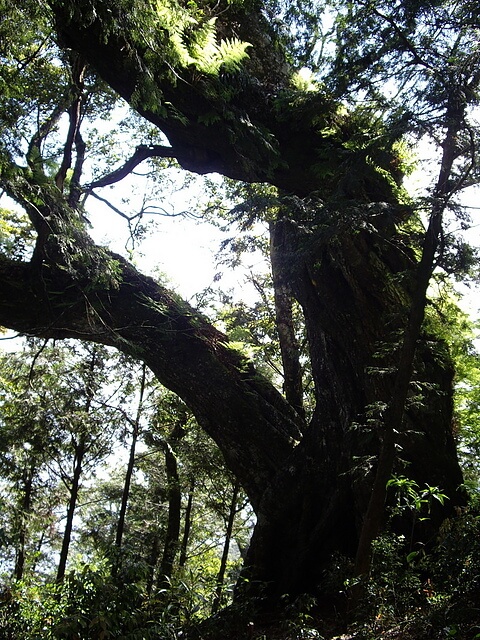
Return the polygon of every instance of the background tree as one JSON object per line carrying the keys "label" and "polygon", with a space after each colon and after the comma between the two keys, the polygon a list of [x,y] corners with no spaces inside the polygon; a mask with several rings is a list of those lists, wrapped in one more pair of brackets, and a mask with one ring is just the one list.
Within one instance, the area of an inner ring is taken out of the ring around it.
{"label": "background tree", "polygon": [[105,411],[102,401],[98,394],[105,382],[106,354],[105,350],[97,345],[90,345],[72,367],[64,355],[61,368],[53,373],[63,376],[63,386],[55,396],[47,391],[43,399],[46,406],[52,414],[52,421],[59,435],[58,440],[66,445],[62,458],[54,460],[55,471],[67,489],[68,499],[65,526],[57,571],[57,582],[64,579],[72,535],[74,519],[82,483],[96,466],[112,452],[113,431],[119,426],[112,415]]}
{"label": "background tree", "polygon": [[[112,451],[118,426],[117,414],[105,405],[104,392],[111,396],[119,392],[106,389],[108,355],[103,347],[92,345],[81,350],[70,345],[33,344],[20,353],[8,356],[8,363],[4,362],[3,375],[6,383],[2,417],[4,426],[3,434],[10,446],[6,448],[4,477],[8,478],[9,473],[20,474],[19,483],[22,506],[20,511],[22,524],[19,531],[20,541],[15,572],[18,580],[23,577],[26,538],[29,521],[35,522],[39,516],[44,519],[51,512],[46,522],[37,522],[41,539],[48,531],[48,519],[60,526],[45,494],[49,490],[57,501],[65,498],[67,505],[57,569],[57,580],[62,580],[65,574],[75,515],[83,484],[91,478],[98,466]],[[12,459],[12,452],[22,451],[23,462]],[[58,502],[53,507],[58,512],[64,507]]]}
{"label": "background tree", "polygon": [[129,497],[131,481],[135,466],[136,448],[140,430],[146,382],[146,367],[144,364],[141,369],[140,384],[138,392],[138,404],[136,413],[134,419],[129,419],[127,415],[125,418],[130,424],[132,431],[128,462],[126,471],[121,503],[118,519],[115,540],[115,546],[121,551],[122,541],[125,525],[125,521]]}
{"label": "background tree", "polygon": [[[3,544],[3,560],[5,564],[10,555],[9,551],[14,551],[15,556],[13,572],[15,579],[20,580],[24,577],[26,567],[35,564],[41,551],[42,542],[49,519],[42,504],[42,498],[45,498],[45,490],[53,490],[51,481],[45,473],[50,443],[44,417],[36,403],[28,383],[30,364],[27,359],[9,356],[2,358],[2,454],[1,460],[2,492],[7,520],[4,525]],[[38,514],[44,522],[39,527]]]}

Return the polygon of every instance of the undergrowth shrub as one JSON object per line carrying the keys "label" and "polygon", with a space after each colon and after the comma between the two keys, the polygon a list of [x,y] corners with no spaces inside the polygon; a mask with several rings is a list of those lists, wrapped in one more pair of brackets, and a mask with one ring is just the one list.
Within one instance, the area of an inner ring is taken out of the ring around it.
{"label": "undergrowth shrub", "polygon": [[0,637],[6,640],[103,640],[109,638],[129,640],[147,640],[160,637],[173,640],[176,636],[174,623],[168,618],[168,610],[160,605],[155,599],[147,599],[143,591],[134,583],[121,583],[102,568],[86,565],[67,575],[61,584],[49,583],[40,585],[36,584],[19,583],[4,589],[0,611]]}
{"label": "undergrowth shrub", "polygon": [[458,513],[456,517],[445,521],[433,549],[427,553],[422,549],[412,550],[408,541],[402,536],[386,533],[374,541],[371,572],[368,579],[363,582],[362,596],[356,615],[356,622],[352,628],[355,639],[376,640],[387,636],[397,640],[436,640],[446,638],[461,640],[480,639],[480,503],[473,502],[469,507]]}

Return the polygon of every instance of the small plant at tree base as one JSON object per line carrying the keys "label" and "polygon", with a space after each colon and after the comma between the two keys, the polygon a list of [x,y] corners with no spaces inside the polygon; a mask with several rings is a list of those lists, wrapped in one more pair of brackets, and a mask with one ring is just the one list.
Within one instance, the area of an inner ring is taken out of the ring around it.
{"label": "small plant at tree base", "polygon": [[426,484],[424,489],[420,489],[418,484],[414,481],[404,476],[393,476],[387,483],[387,488],[392,486],[396,491],[396,504],[395,511],[400,512],[405,509],[421,514],[422,513],[427,514],[420,519],[429,515],[431,509],[432,501],[437,500],[443,505],[445,501],[448,497],[437,487]]}

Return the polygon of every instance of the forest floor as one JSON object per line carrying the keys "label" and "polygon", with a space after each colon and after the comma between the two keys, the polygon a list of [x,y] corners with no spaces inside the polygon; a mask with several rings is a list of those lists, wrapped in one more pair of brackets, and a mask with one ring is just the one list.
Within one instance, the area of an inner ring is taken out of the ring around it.
{"label": "forest floor", "polygon": [[443,638],[454,638],[458,640],[470,640],[474,638],[480,638],[480,634],[475,635],[476,625],[470,624],[470,631],[462,630],[455,625],[451,627],[431,624],[418,609],[410,616],[406,616],[402,621],[394,620],[387,621],[380,618],[363,623],[353,621],[346,623],[345,616],[333,615],[329,617],[312,615],[302,619],[285,619],[280,615],[260,616],[249,620],[248,616],[220,615],[205,621],[198,626],[192,628],[184,635],[184,640],[439,640]]}

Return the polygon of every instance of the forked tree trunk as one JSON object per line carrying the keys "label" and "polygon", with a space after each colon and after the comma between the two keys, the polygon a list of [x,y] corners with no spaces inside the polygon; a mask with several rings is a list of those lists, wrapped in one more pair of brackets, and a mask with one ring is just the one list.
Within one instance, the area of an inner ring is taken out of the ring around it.
{"label": "forked tree trunk", "polygon": [[[181,69],[182,81],[177,81],[135,31],[136,20],[129,21],[107,3],[50,0],[60,41],[83,55],[105,81],[167,137],[171,146],[141,147],[136,152],[174,156],[184,168],[201,173],[216,171],[237,180],[268,183],[297,198],[320,195],[330,205],[313,210],[311,203],[274,225],[275,273],[303,308],[317,405],[308,426],[241,354],[232,353],[223,337],[196,312],[117,257],[93,245],[78,228],[78,213],[66,210],[56,193],[17,175],[3,179],[9,194],[22,202],[39,234],[35,266],[0,260],[0,323],[34,335],[83,338],[111,344],[145,361],[163,384],[180,395],[221,449],[227,464],[248,494],[258,521],[246,560],[245,574],[259,591],[273,597],[317,590],[334,552],[354,558],[369,499],[381,443],[382,410],[391,401],[398,358],[398,335],[404,328],[414,288],[415,261],[395,227],[402,214],[400,206],[388,208],[384,203],[398,203],[392,184],[396,155],[382,149],[374,159],[361,149],[351,149],[356,133],[348,116],[342,121],[341,104],[320,91],[300,96],[291,87],[292,70],[258,3],[237,3],[219,16],[217,27],[222,37],[238,37],[252,43],[247,63],[219,92],[194,67]],[[424,384],[424,405],[407,400],[397,444],[402,450],[394,466],[421,484],[438,485],[451,499],[417,532],[427,541],[445,513],[455,505],[462,480],[451,430],[452,400],[452,370],[443,345],[429,335],[417,341],[413,375],[419,385]],[[339,230],[339,221],[362,209],[363,223]],[[157,32],[160,46],[169,47],[168,30]],[[68,225],[68,242],[56,243],[55,234],[63,238]],[[291,397],[298,410],[300,402],[297,391]],[[111,184],[112,175],[94,186]],[[159,99],[173,108],[158,109]]]}
{"label": "forked tree trunk", "polygon": [[[414,263],[376,236],[360,232],[354,237],[339,234],[334,243],[308,237],[308,250],[295,225],[286,222],[276,228],[277,251],[283,251],[283,266],[305,315],[316,395],[316,410],[308,429],[285,466],[266,488],[257,511],[259,517],[246,560],[244,573],[249,588],[255,580],[276,600],[284,594],[322,591],[322,578],[336,553],[354,559],[370,496],[382,436],[381,411],[389,402],[394,386],[398,352],[397,335],[409,306],[408,292],[402,297],[391,285],[392,279],[413,270]],[[396,434],[396,444],[401,451],[397,459],[389,461],[388,479],[392,471],[408,475],[422,486],[427,483],[438,487],[450,497],[445,508],[439,507],[415,534],[426,544],[432,539],[443,517],[465,498],[457,492],[462,482],[451,426],[453,372],[445,345],[431,336],[425,336],[418,341],[413,377],[419,386],[425,383],[423,405],[407,402],[401,434]],[[386,517],[383,501],[375,516]]]}
{"label": "forked tree trunk", "polygon": [[[395,237],[363,231],[326,240],[321,235],[304,237],[296,225],[286,222],[278,226],[275,239],[294,294],[304,311],[316,397],[316,411],[302,436],[299,418],[252,366],[225,345],[225,338],[191,309],[117,257],[109,254],[123,271],[119,287],[103,290],[94,289],[78,298],[74,292],[81,285],[84,293],[86,274],[79,284],[64,270],[50,265],[38,275],[42,286],[34,287],[36,304],[27,304],[36,275],[33,266],[0,262],[1,280],[0,323],[43,336],[83,337],[115,346],[144,360],[161,382],[184,398],[205,430],[218,442],[227,463],[245,489],[258,517],[245,565],[245,576],[264,593],[265,584],[273,600],[285,593],[315,592],[335,552],[354,557],[375,471],[370,461],[378,455],[379,441],[374,412],[390,399],[393,381],[390,371],[395,358],[395,339],[411,300],[407,289],[396,286],[396,280],[407,281],[415,266],[403,247],[395,248]],[[456,492],[462,481],[451,430],[453,373],[443,344],[428,336],[418,344],[414,375],[419,383],[426,382],[424,406],[408,405],[405,415],[405,428],[398,441],[407,467],[396,467],[420,484],[438,485],[451,499],[417,533],[428,541],[441,519],[461,500]],[[42,296],[41,291],[65,291],[65,296]],[[87,241],[79,237],[78,247]],[[106,260],[104,251],[97,258]]]}

